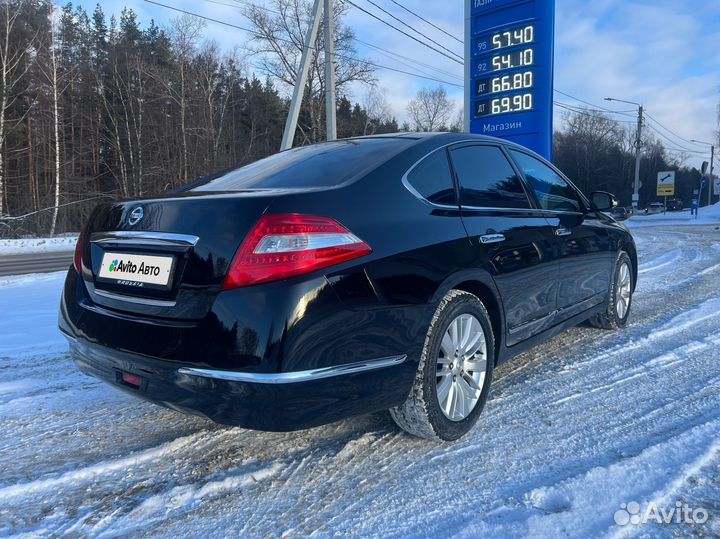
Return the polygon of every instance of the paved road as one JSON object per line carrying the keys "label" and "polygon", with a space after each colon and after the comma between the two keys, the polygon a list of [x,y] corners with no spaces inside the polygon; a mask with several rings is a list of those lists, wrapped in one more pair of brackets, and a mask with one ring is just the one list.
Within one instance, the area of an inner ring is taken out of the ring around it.
{"label": "paved road", "polygon": [[0,276],[27,274],[28,273],[41,273],[65,270],[72,263],[73,251],[68,251],[5,255],[0,255]]}

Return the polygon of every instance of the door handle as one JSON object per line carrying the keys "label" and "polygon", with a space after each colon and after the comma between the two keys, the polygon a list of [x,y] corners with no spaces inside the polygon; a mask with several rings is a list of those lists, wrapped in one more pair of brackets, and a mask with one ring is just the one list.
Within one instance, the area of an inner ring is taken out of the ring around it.
{"label": "door handle", "polygon": [[505,235],[496,233],[497,234],[488,234],[482,235],[479,237],[481,244],[488,244],[501,242],[506,240]]}
{"label": "door handle", "polygon": [[554,232],[556,236],[567,236],[572,234],[572,232],[570,229],[563,227],[559,228],[556,228]]}

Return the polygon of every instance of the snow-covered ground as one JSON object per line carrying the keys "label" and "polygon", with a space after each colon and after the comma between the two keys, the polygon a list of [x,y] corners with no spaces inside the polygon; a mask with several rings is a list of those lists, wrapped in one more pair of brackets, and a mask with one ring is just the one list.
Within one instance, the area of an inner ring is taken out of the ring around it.
{"label": "snow-covered ground", "polygon": [[701,208],[696,216],[691,214],[689,208],[678,212],[670,212],[647,215],[640,213],[633,216],[624,222],[631,228],[636,228],[652,226],[693,225],[720,225],[720,203]]}
{"label": "snow-covered ground", "polygon": [[77,240],[77,234],[72,235],[64,235],[51,238],[35,238],[13,239],[0,239],[0,255],[52,252],[73,251]]}
{"label": "snow-covered ground", "polygon": [[[78,373],[67,356],[65,344],[54,328],[62,273],[0,280],[0,421],[0,537],[321,537],[496,537],[718,537],[720,530],[720,233],[714,226],[686,227],[675,226],[634,229],[640,251],[640,279],[628,328],[614,333],[579,326],[498,368],[490,399],[476,430],[457,443],[439,444],[413,438],[396,429],[386,414],[376,414],[296,433],[274,434],[224,427],[145,403]],[[705,524],[615,525],[614,516],[631,502],[671,510],[679,503],[706,510],[711,517]]]}

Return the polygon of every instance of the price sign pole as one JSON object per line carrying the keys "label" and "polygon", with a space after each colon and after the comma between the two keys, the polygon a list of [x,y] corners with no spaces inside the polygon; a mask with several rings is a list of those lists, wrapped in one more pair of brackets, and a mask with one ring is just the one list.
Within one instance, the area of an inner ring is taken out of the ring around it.
{"label": "price sign pole", "polygon": [[465,0],[465,127],[468,132],[497,136],[516,142],[529,148],[548,159],[552,159],[554,17],[555,7],[554,0]]}

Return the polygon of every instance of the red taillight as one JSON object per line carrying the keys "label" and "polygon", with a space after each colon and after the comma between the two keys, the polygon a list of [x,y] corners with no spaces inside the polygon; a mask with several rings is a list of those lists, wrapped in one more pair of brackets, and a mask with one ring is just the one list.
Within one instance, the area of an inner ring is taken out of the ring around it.
{"label": "red taillight", "polygon": [[75,247],[74,258],[74,267],[78,273],[82,274],[82,258],[83,248],[85,237],[85,230],[83,229],[80,233]]}
{"label": "red taillight", "polygon": [[251,229],[234,257],[227,276],[222,286],[223,290],[283,279],[310,272],[366,255],[372,252],[370,247],[333,219],[325,217],[297,214],[264,215]]}
{"label": "red taillight", "polygon": [[123,382],[134,387],[139,388],[142,384],[142,379],[138,376],[128,373],[122,373],[121,378]]}

